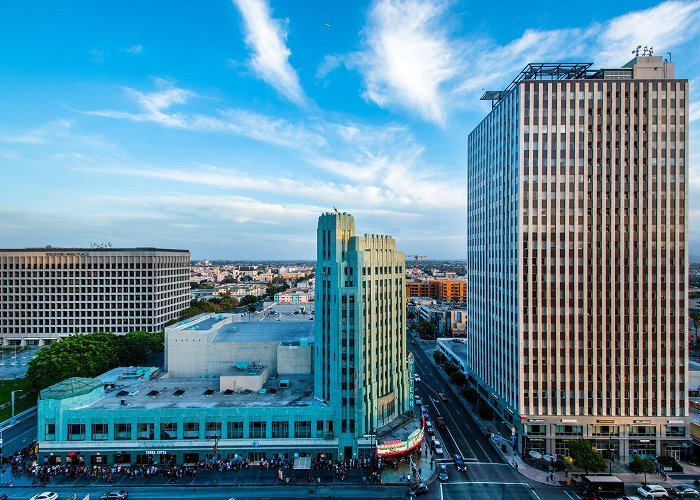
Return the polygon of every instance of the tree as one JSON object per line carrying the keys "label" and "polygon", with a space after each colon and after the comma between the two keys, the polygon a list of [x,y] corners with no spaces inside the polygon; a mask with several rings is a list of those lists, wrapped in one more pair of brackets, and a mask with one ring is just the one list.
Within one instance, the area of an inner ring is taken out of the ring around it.
{"label": "tree", "polygon": [[247,306],[247,305],[256,303],[258,301],[258,297],[249,294],[244,296],[244,297],[240,299],[239,304],[241,306]]}
{"label": "tree", "polygon": [[101,332],[75,335],[59,340],[40,350],[36,357],[28,363],[27,380],[30,387],[37,391],[71,377],[95,377],[115,367],[143,364],[150,353],[163,350],[164,333],[152,333],[137,331],[122,335]]}
{"label": "tree", "polygon": [[574,464],[583,469],[587,474],[590,472],[600,472],[606,470],[606,464],[602,456],[598,451],[593,449],[590,443],[586,439],[569,440],[569,453],[574,461]]}
{"label": "tree", "polygon": [[486,404],[482,404],[479,408],[478,413],[479,411],[479,415],[482,420],[490,421],[493,419],[494,415],[492,408]]}
{"label": "tree", "polygon": [[459,371],[452,373],[450,376],[450,382],[458,386],[463,386],[466,384],[467,380],[465,374],[460,371]]}
{"label": "tree", "polygon": [[444,353],[438,350],[437,350],[433,352],[433,356],[435,361],[437,364],[441,364],[445,362],[446,361],[446,357]]}
{"label": "tree", "polygon": [[474,404],[478,401],[478,395],[477,391],[473,388],[471,387],[467,387],[462,390],[462,394],[469,403]]}
{"label": "tree", "polygon": [[642,457],[638,455],[634,455],[631,462],[629,466],[630,469],[633,473],[638,474],[644,473],[644,482],[645,484],[647,479],[646,474],[655,472],[655,466],[653,461],[647,458]]}

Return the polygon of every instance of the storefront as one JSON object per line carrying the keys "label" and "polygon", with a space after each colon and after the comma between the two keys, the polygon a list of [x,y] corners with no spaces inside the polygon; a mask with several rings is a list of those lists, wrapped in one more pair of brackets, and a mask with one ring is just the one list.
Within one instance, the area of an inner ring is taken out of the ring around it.
{"label": "storefront", "polygon": [[629,453],[630,457],[633,455],[647,456],[645,457],[655,458],[657,454],[656,440],[644,439],[629,439]]}

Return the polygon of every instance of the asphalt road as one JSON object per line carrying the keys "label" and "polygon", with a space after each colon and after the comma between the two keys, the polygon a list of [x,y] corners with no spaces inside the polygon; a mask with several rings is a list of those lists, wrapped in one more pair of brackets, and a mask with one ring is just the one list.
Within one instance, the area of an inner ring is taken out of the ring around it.
{"label": "asphalt road", "polygon": [[[436,433],[446,449],[445,458],[450,458],[457,452],[469,461],[492,463],[506,463],[503,458],[493,447],[470,416],[453,390],[452,386],[443,379],[438,370],[420,346],[409,344],[409,350],[414,353],[415,372],[420,375],[422,382],[414,385],[428,409],[430,420],[436,425],[436,416],[441,415],[447,423],[446,429],[436,429]],[[447,394],[450,399],[450,403],[443,403],[437,394],[441,392]]]}
{"label": "asphalt road", "polygon": [[2,446],[2,450],[3,456],[7,457],[13,454],[18,450],[30,444],[35,439],[37,431],[37,418],[35,413],[35,415],[3,431],[2,436],[3,441]]}

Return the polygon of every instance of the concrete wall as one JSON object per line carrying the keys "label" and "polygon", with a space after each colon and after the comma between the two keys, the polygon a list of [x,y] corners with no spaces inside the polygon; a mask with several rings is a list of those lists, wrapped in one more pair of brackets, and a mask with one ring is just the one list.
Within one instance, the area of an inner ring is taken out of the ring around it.
{"label": "concrete wall", "polygon": [[249,390],[255,392],[259,391],[267,380],[269,372],[267,367],[256,375],[250,375],[245,373],[235,374],[228,374],[220,376],[220,391],[224,391],[229,389],[238,392]]}
{"label": "concrete wall", "polygon": [[313,365],[313,345],[297,346],[279,345],[277,348],[277,372],[279,375],[292,374],[308,374],[312,373]]}

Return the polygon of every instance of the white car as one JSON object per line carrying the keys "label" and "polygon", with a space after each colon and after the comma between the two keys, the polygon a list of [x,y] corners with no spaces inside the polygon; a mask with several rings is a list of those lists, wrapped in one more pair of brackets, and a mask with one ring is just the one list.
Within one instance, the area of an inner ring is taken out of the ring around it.
{"label": "white car", "polygon": [[29,500],[57,500],[58,498],[58,493],[54,492],[43,492],[41,493],[36,495],[30,498],[32,499]]}
{"label": "white car", "polygon": [[417,395],[414,399],[415,405],[420,406],[422,405],[422,399],[418,396]]}
{"label": "white car", "polygon": [[444,451],[441,442],[438,440],[434,440],[433,443],[434,450],[435,454],[440,455],[440,456],[444,454]]}
{"label": "white car", "polygon": [[638,492],[641,496],[645,497],[656,498],[668,498],[669,496],[668,492],[663,486],[654,484],[646,484],[648,485],[643,485],[638,488]]}
{"label": "white car", "polygon": [[414,382],[416,383],[420,383],[421,381],[421,379],[419,375],[418,374],[414,374]]}

